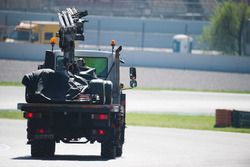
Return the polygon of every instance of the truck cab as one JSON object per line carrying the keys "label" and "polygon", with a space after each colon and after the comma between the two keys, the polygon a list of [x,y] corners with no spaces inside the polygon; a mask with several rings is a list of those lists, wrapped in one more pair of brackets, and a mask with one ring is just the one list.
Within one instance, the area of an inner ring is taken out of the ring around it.
{"label": "truck cab", "polygon": [[[99,78],[111,80],[111,79],[114,81],[112,78],[113,75],[108,75],[109,69],[111,69],[111,72],[114,72],[113,68],[112,70],[111,68],[115,58],[113,53],[108,51],[104,51],[88,50],[75,50],[75,61],[79,60],[80,59],[84,59],[85,62],[87,67],[94,68],[96,71],[97,77]],[[58,51],[54,51],[54,62],[53,69],[55,69],[57,71],[62,71],[64,70],[63,61],[63,54],[61,51],[57,50]],[[47,55],[49,56],[53,56],[52,54]]]}

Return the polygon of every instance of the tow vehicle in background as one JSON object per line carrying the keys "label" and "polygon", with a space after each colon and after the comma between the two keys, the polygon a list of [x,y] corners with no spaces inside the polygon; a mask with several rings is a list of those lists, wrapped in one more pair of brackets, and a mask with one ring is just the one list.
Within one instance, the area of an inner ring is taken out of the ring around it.
{"label": "tow vehicle in background", "polygon": [[49,44],[52,37],[55,36],[58,31],[59,27],[59,23],[55,21],[21,21],[9,35],[5,40],[5,42],[12,43],[28,43],[45,44]]}

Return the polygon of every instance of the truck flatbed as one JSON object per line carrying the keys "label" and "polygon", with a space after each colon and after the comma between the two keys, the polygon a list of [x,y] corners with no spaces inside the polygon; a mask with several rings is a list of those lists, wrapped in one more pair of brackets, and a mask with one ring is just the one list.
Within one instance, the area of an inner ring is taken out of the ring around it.
{"label": "truck flatbed", "polygon": [[119,112],[119,109],[120,105],[95,105],[91,104],[85,105],[87,104],[66,103],[67,104],[63,103],[18,103],[17,107],[19,110],[26,111],[39,112],[43,111],[50,112],[83,112],[102,113],[106,113],[111,111],[114,112]]}

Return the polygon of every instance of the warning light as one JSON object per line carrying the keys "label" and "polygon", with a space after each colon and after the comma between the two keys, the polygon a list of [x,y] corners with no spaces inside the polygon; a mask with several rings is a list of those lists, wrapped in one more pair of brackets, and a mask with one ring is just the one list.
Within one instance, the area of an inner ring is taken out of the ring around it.
{"label": "warning light", "polygon": [[52,47],[52,53],[54,49],[54,45],[55,45],[57,41],[56,37],[52,37],[50,40],[50,43]]}
{"label": "warning light", "polygon": [[116,44],[116,41],[114,40],[111,41],[111,45],[113,48]]}
{"label": "warning light", "polygon": [[52,37],[50,40],[50,44],[52,45],[56,44],[57,40],[57,38],[56,37]]}

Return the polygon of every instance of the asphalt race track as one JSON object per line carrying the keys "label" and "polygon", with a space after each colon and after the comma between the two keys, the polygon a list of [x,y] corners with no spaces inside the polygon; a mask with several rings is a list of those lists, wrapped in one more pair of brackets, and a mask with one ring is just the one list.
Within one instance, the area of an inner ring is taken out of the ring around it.
{"label": "asphalt race track", "polygon": [[0,119],[0,167],[43,167],[47,166],[52,167],[64,167],[72,166],[76,167],[80,166],[111,167],[134,167],[132,166],[141,167],[198,167],[249,167],[250,161],[250,134],[231,133],[203,131],[186,130],[162,128],[138,127],[128,127],[126,130],[126,142],[124,146],[124,153],[122,157],[114,160],[103,160],[100,156],[100,144],[96,143],[94,145],[88,144],[83,145],[61,144],[62,143],[56,145],[56,154],[54,158],[50,159],[33,159],[30,155],[30,145],[25,145],[26,141],[26,121],[21,121]]}
{"label": "asphalt race track", "polygon": [[[250,135],[248,134],[205,131],[173,129],[167,128],[136,127],[130,126],[126,129],[126,142],[124,146],[124,153],[122,157],[114,160],[105,160],[100,158],[100,144],[96,143],[92,145],[91,144],[81,145],[57,144],[56,149],[55,157],[50,159],[35,159],[30,156],[30,146],[26,144],[26,121],[22,120],[14,120],[0,119],[0,167],[56,167],[81,166],[110,167],[114,166],[125,167],[222,167],[250,167]],[[171,113],[213,115],[216,108],[224,108],[250,111],[249,103],[250,99],[250,94],[213,93],[195,92],[165,91],[157,91],[127,90],[127,112],[147,112],[160,113],[164,112]],[[154,83],[159,83],[164,75],[164,81],[162,86],[177,86],[190,88],[209,89],[221,89],[223,85],[225,89],[250,90],[250,74],[234,74],[214,73],[167,70],[157,70],[157,78]],[[0,109],[16,109],[17,103],[24,102],[24,87],[18,87],[0,86]],[[5,81],[5,76],[11,76],[11,79],[20,79],[27,69],[22,66],[25,64],[17,62],[20,73],[16,73],[17,69],[8,69],[5,65],[7,71],[0,73],[0,81]],[[146,87],[151,84],[149,79],[144,80],[138,78],[139,83],[143,83]],[[139,68],[138,72],[142,73],[151,71],[150,75],[154,74],[154,70]],[[29,66],[30,62],[25,65]],[[10,73],[14,75],[6,75]]]}
{"label": "asphalt race track", "polygon": [[173,113],[182,114],[205,115],[211,115],[215,114],[215,110],[223,108],[224,109],[233,109],[245,111],[250,111],[250,94],[243,94],[221,93],[194,92],[176,91],[149,91],[135,90],[137,91],[131,90],[133,91],[127,91],[127,112],[137,112],[160,113]]}
{"label": "asphalt race track", "polygon": [[[128,126],[126,130],[126,142],[124,146],[124,153],[122,157],[114,160],[103,160],[100,156],[100,144],[96,143],[95,144],[77,145],[57,144],[55,157],[51,159],[33,159],[30,155],[30,146],[26,144],[26,121],[19,121],[0,119],[0,167],[34,167],[32,166],[41,167],[48,166],[52,167],[77,166],[113,167],[111,166],[128,167],[132,166],[145,167],[164,167],[168,166],[173,167],[230,167],[249,167],[250,161],[250,134],[248,134],[187,130],[163,128],[137,127],[132,127]],[[249,105],[250,95],[246,94],[210,93],[167,91],[155,91],[127,90],[127,112],[172,112],[190,114],[214,114],[215,108],[230,108],[250,110]],[[0,87],[0,109],[16,109],[17,102],[24,102],[24,87]]]}
{"label": "asphalt race track", "polygon": [[[250,74],[220,72],[200,71],[196,71],[180,69],[154,68],[137,67],[137,75],[138,87],[155,88],[185,89],[208,90],[242,90],[240,91],[250,90]],[[43,62],[31,61],[3,60],[0,60],[0,71],[1,69],[0,78],[1,82],[5,81],[10,82],[21,82],[23,76],[28,73],[37,69],[37,66]],[[121,67],[121,82],[125,84],[125,86],[129,86],[129,72],[128,67]]]}

